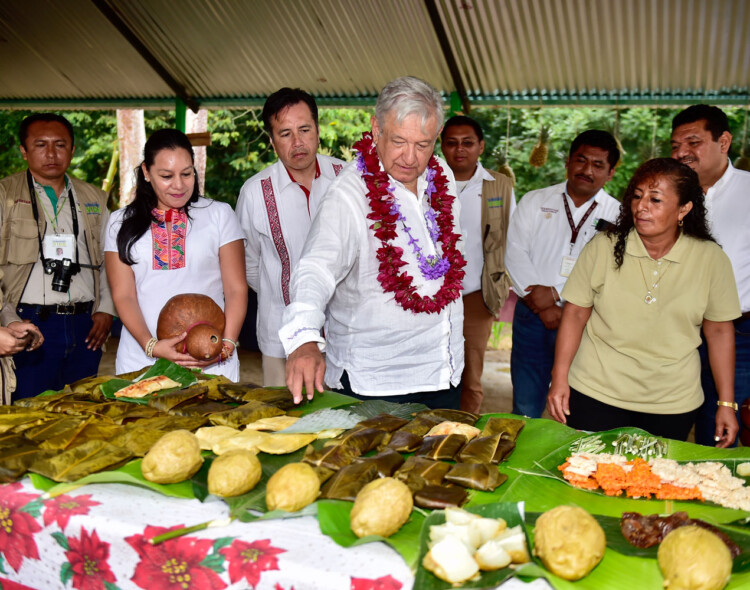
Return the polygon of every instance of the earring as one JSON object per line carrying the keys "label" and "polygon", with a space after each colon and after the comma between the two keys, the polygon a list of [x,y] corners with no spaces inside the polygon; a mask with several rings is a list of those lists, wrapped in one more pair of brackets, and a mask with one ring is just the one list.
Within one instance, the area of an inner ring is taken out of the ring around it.
{"label": "earring", "polygon": [[680,219],[678,223],[678,226],[681,227],[685,224],[684,223],[683,219]]}

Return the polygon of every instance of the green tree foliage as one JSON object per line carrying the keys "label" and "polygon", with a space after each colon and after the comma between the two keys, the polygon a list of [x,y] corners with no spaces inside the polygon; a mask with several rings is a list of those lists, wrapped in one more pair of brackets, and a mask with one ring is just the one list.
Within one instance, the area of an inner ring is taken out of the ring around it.
{"label": "green tree foliage", "polygon": [[[481,107],[472,110],[471,115],[479,121],[485,131],[486,148],[481,162],[487,167],[495,168],[498,152],[508,147],[508,160],[517,178],[516,191],[517,198],[532,190],[565,180],[565,164],[570,144],[577,134],[587,129],[603,129],[614,133],[620,140],[625,151],[614,177],[605,189],[620,198],[632,173],[640,164],[651,157],[668,156],[672,117],[681,109],[621,108],[510,108],[510,131],[508,135],[508,109]],[[207,151],[206,196],[234,204],[242,184],[250,177],[275,161],[276,157],[262,123],[260,109],[209,111],[208,124],[212,142]],[[116,111],[86,111],[64,111],[74,127],[76,150],[71,169],[74,175],[100,187],[107,173],[116,137]],[[372,109],[320,109],[321,152],[347,160],[353,159],[351,145],[369,128]],[[0,177],[25,169],[25,164],[18,150],[18,125],[31,111],[0,111]],[[529,157],[543,123],[550,131],[549,157],[547,164],[539,169],[529,165]],[[746,111],[740,107],[722,109],[727,113],[734,138],[732,157],[739,153]],[[174,126],[174,114],[170,111],[146,111],[144,115],[147,136],[156,129]],[[119,190],[116,181],[112,190]]]}

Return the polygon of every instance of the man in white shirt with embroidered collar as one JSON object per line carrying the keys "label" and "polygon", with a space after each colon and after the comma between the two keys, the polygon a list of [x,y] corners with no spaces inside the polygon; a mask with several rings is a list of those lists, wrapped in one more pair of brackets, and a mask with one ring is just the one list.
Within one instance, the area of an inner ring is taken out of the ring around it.
{"label": "man in white shirt with embroidered collar", "polygon": [[237,217],[247,236],[246,257],[246,271],[248,284],[258,294],[257,337],[262,354],[264,386],[283,386],[285,382],[285,352],[278,336],[283,310],[290,301],[289,283],[292,271],[299,260],[304,242],[323,195],[345,164],[342,160],[317,154],[319,143],[318,109],[313,97],[300,89],[282,88],[269,96],[263,107],[263,122],[279,160],[248,180],[242,187],[236,209]]}
{"label": "man in white shirt with embroidered collar", "polygon": [[589,130],[578,135],[571,144],[566,165],[568,181],[530,192],[522,197],[511,219],[508,234],[505,264],[519,299],[514,312],[511,360],[511,376],[513,388],[513,413],[539,418],[544,410],[551,377],[557,331],[562,313],[561,292],[580,252],[601,227],[600,220],[615,222],[621,204],[602,189],[613,176],[620,154],[614,137],[605,131]]}
{"label": "man in white shirt with embroidered collar", "polygon": [[[458,408],[460,399],[460,380],[463,367],[463,310],[461,295],[464,260],[461,251],[458,209],[453,176],[446,163],[432,155],[443,120],[443,101],[435,89],[417,78],[405,77],[390,82],[380,93],[372,122],[372,134],[366,133],[355,146],[359,156],[342,171],[323,199],[307,239],[301,260],[292,275],[291,290],[292,303],[285,309],[280,335],[288,356],[286,381],[297,402],[301,401],[303,385],[308,397],[327,386],[362,399],[380,398],[401,403],[412,401],[435,407]],[[320,331],[326,321],[325,341]],[[320,354],[325,343],[326,361]]]}
{"label": "man in white shirt with embroidered collar", "polygon": [[[691,106],[677,114],[673,120],[671,141],[672,157],[692,168],[698,175],[705,197],[705,205],[712,235],[730,258],[739,294],[742,316],[735,321],[735,361],[734,380],[735,402],[739,405],[750,396],[750,228],[750,172],[733,168],[728,156],[732,139],[726,114],[717,107],[701,104]],[[700,349],[702,364],[701,382],[705,397],[696,421],[695,438],[699,444],[714,446],[718,440],[715,419],[719,400],[704,341]],[[731,362],[732,354],[722,354],[723,362]]]}

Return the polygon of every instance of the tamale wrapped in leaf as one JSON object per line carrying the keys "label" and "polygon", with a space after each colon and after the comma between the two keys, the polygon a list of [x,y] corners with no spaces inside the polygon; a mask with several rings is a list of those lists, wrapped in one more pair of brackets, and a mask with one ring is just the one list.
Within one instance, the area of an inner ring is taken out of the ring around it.
{"label": "tamale wrapped in leaf", "polygon": [[330,445],[317,449],[313,446],[308,446],[302,461],[313,466],[321,466],[336,471],[351,463],[360,454],[356,448],[342,445]]}
{"label": "tamale wrapped in leaf", "polygon": [[183,429],[191,432],[204,425],[208,422],[208,418],[201,416],[187,416],[189,417],[166,415],[160,415],[150,418],[143,418],[129,424],[138,425],[136,426],[149,428],[166,432]]}
{"label": "tamale wrapped in leaf", "polygon": [[328,481],[321,490],[321,498],[354,501],[358,493],[366,484],[375,479],[379,474],[373,462],[364,462],[362,463],[353,463],[342,468],[332,477]]}
{"label": "tamale wrapped in leaf", "polygon": [[77,400],[62,400],[50,404],[46,407],[47,411],[54,412],[60,414],[64,414],[81,416],[88,415],[96,411],[96,407],[99,405],[98,402]]}
{"label": "tamale wrapped in leaf", "polygon": [[45,409],[49,404],[66,399],[72,399],[72,392],[61,392],[54,394],[24,398],[13,402],[13,407],[19,407],[35,409]]}
{"label": "tamale wrapped in leaf", "polygon": [[239,402],[259,401],[274,406],[283,410],[288,410],[294,408],[295,406],[292,394],[287,388],[266,388],[254,386],[250,387],[249,384],[219,384],[217,389],[225,395]]}
{"label": "tamale wrapped in leaf", "polygon": [[482,436],[498,434],[503,438],[515,441],[518,435],[525,425],[525,421],[520,419],[514,419],[493,417],[489,419],[482,432]]}
{"label": "tamale wrapped in leaf", "polygon": [[100,420],[92,419],[86,425],[79,434],[69,446],[77,445],[90,440],[110,440],[126,430],[123,426],[116,424],[109,420],[99,419]]}
{"label": "tamale wrapped in leaf", "polygon": [[112,376],[108,376],[93,376],[82,379],[70,384],[70,388],[73,393],[86,395],[93,401],[98,401],[104,398],[103,397],[99,389],[100,385],[110,380]]}
{"label": "tamale wrapped in leaf", "polygon": [[446,421],[459,422],[473,426],[478,420],[480,416],[477,414],[454,409],[431,409],[418,413],[417,418],[422,416],[437,419],[437,423],[441,423]]}
{"label": "tamale wrapped in leaf", "polygon": [[481,434],[481,431],[475,427],[464,423],[446,421],[435,426],[428,432],[426,436],[433,436],[453,434],[461,434],[466,436],[467,441],[474,439]]}
{"label": "tamale wrapped in leaf", "polygon": [[491,462],[497,464],[504,460],[511,454],[514,449],[516,444],[515,441],[503,438],[501,438],[496,449],[495,454]]}
{"label": "tamale wrapped in leaf", "polygon": [[409,420],[390,415],[391,414],[381,414],[377,416],[358,423],[359,428],[374,428],[388,432],[392,432],[397,430],[407,424]]}
{"label": "tamale wrapped in leaf", "polygon": [[25,437],[42,448],[47,449],[65,449],[78,435],[93,418],[84,418],[73,416],[65,416],[54,422],[49,422],[39,426],[29,429],[24,432]]}
{"label": "tamale wrapped in leaf", "polygon": [[490,463],[492,462],[500,440],[500,434],[478,437],[470,441],[461,449],[455,459],[465,463]]}
{"label": "tamale wrapped in leaf", "polygon": [[153,446],[166,432],[138,426],[124,426],[120,433],[113,437],[109,442],[114,445],[128,450],[134,455],[138,457],[144,457]]}
{"label": "tamale wrapped in leaf", "polygon": [[431,485],[440,485],[451,466],[450,464],[440,461],[435,461],[420,457],[412,456],[407,459],[394,475],[394,477],[406,483],[409,487],[413,489],[408,480],[417,476],[422,479],[424,484]]}
{"label": "tamale wrapped in leaf", "polygon": [[193,405],[192,400],[184,405],[180,405],[170,410],[169,409],[169,414],[179,416],[208,416],[214,413],[228,410],[233,408],[233,406],[214,401],[208,400]]}
{"label": "tamale wrapped in leaf", "polygon": [[496,466],[489,463],[455,463],[445,476],[445,481],[467,488],[484,491],[492,491],[507,480],[507,475],[501,474]]}
{"label": "tamale wrapped in leaf", "polygon": [[[33,410],[22,408],[23,411],[0,414],[0,434],[8,432],[13,432],[18,433],[51,421],[57,421],[60,417],[55,414],[41,410]],[[10,406],[0,406],[7,409]]]}
{"label": "tamale wrapped in leaf", "polygon": [[467,437],[461,434],[451,434],[449,435],[428,436],[424,437],[423,442],[419,449],[415,452],[415,456],[436,460],[453,460],[456,455],[467,442]]}
{"label": "tamale wrapped in leaf", "polygon": [[241,406],[228,410],[212,414],[209,418],[210,422],[215,425],[224,425],[236,428],[263,418],[285,414],[284,411],[274,406],[263,403],[259,401],[251,401]]}
{"label": "tamale wrapped in leaf", "polygon": [[9,432],[0,435],[0,449],[8,448],[10,447],[28,445],[29,441],[23,435],[18,433]]}
{"label": "tamale wrapped in leaf", "polygon": [[207,399],[219,402],[229,401],[233,399],[228,397],[221,392],[218,385],[228,385],[233,383],[230,379],[222,375],[216,376],[204,374],[195,374],[199,385],[205,385],[207,388]]}
{"label": "tamale wrapped in leaf", "polygon": [[434,426],[444,421],[443,417],[419,414],[412,420],[395,432],[408,432],[422,437]]}
{"label": "tamale wrapped in leaf", "polygon": [[312,467],[319,479],[321,486],[337,472],[322,466],[312,466]]}
{"label": "tamale wrapped in leaf", "polygon": [[413,433],[400,430],[392,433],[390,440],[387,444],[387,448],[396,451],[404,453],[410,453],[420,448],[423,442],[423,437]]}
{"label": "tamale wrapped in leaf", "polygon": [[49,451],[40,453],[32,462],[28,470],[59,482],[72,482],[92,473],[117,467],[133,457],[132,453],[126,449],[121,448],[104,441],[92,440],[84,444],[62,452]]}
{"label": "tamale wrapped in leaf", "polygon": [[427,485],[422,488],[414,494],[414,504],[420,507],[430,509],[443,509],[449,507],[461,507],[468,499],[468,494],[467,490],[461,487],[451,486]]}
{"label": "tamale wrapped in leaf", "polygon": [[39,454],[48,452],[40,449],[35,445],[24,439],[24,442],[11,446],[4,447],[0,449],[0,483],[7,483],[19,480],[24,476],[31,464]]}
{"label": "tamale wrapped in leaf", "polygon": [[162,411],[169,411],[181,405],[189,404],[191,402],[195,404],[206,400],[206,396],[208,389],[206,385],[198,384],[182,389],[171,391],[161,394],[158,392],[148,399],[148,405]]}
{"label": "tamale wrapped in leaf", "polygon": [[379,477],[391,477],[404,463],[404,457],[399,453],[391,449],[387,448],[374,456],[357,458],[355,462],[371,463],[375,465]]}
{"label": "tamale wrapped in leaf", "polygon": [[358,455],[364,454],[377,447],[386,435],[385,431],[374,428],[362,428],[356,427],[344,433],[335,439],[328,441],[325,445],[341,445],[353,447],[358,450]]}
{"label": "tamale wrapped in leaf", "polygon": [[[127,402],[111,402],[118,404],[124,404],[128,406],[127,411],[116,416],[112,416],[113,420],[122,424],[127,424],[142,420],[143,419],[164,417],[167,415],[160,410],[141,404],[134,404]],[[113,409],[113,413],[117,414],[119,410]]]}

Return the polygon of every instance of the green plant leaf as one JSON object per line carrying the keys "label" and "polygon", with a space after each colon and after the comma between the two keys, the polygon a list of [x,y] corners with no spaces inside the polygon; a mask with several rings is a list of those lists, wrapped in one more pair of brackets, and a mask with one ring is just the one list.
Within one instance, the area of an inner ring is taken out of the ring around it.
{"label": "green plant leaf", "polygon": [[73,572],[71,564],[68,562],[66,562],[61,565],[60,578],[62,585],[67,585],[68,581],[72,578]]}
{"label": "green plant leaf", "polygon": [[59,532],[55,532],[51,534],[51,535],[62,548],[69,551],[69,545],[67,537],[63,533]]}

